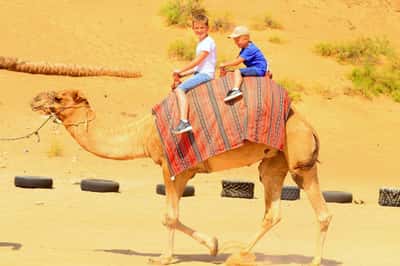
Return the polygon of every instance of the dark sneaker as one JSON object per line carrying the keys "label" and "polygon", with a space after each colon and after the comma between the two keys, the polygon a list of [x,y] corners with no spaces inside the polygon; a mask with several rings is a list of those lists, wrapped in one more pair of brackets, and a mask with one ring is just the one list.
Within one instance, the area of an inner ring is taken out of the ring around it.
{"label": "dark sneaker", "polygon": [[181,120],[180,121],[178,125],[173,131],[174,134],[180,134],[190,131],[192,131],[192,127],[189,122],[185,122]]}
{"label": "dark sneaker", "polygon": [[237,89],[228,91],[227,95],[224,99],[225,102],[227,102],[236,98],[242,95],[242,92],[239,90],[235,90]]}

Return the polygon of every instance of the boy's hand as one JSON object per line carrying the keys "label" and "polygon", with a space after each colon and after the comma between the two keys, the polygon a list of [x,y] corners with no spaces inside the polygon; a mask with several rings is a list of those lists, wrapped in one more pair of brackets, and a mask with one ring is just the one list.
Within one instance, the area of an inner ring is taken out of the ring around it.
{"label": "boy's hand", "polygon": [[182,83],[180,79],[174,79],[171,85],[171,90],[175,90],[180,83]]}
{"label": "boy's hand", "polygon": [[171,89],[173,90],[177,88],[176,87],[181,83],[180,77],[181,77],[179,73],[179,70],[174,70],[172,75],[173,77],[173,81],[171,85]]}
{"label": "boy's hand", "polygon": [[219,69],[219,75],[220,77],[225,76],[227,72],[226,69],[225,65],[224,64],[220,64]]}
{"label": "boy's hand", "polygon": [[172,75],[174,80],[177,79],[179,79],[181,77],[180,72],[180,70],[177,70],[177,69],[173,71]]}

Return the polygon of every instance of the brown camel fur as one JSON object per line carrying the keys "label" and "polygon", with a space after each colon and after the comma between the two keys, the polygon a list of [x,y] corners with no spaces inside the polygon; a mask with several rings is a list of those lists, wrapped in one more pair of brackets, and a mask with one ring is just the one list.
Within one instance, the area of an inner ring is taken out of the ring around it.
{"label": "brown camel fur", "polygon": [[110,76],[128,78],[137,78],[142,76],[141,73],[131,71],[106,68],[102,67],[84,66],[68,64],[56,64],[45,62],[30,62],[26,61],[13,57],[6,57],[0,56],[0,69],[6,69],[12,71],[28,73],[32,74],[53,75],[59,75],[79,77],[86,76]]}
{"label": "brown camel fur", "polygon": [[286,147],[283,152],[275,150],[265,145],[247,142],[241,147],[221,154],[211,158],[182,173],[175,177],[171,177],[168,168],[154,120],[150,113],[127,125],[121,130],[114,129],[113,131],[99,128],[96,117],[87,100],[79,90],[64,90],[66,91],[42,93],[34,98],[31,105],[33,110],[42,114],[52,115],[58,118],[76,141],[86,150],[100,157],[118,160],[124,160],[147,157],[151,158],[155,163],[161,166],[167,195],[166,199],[167,207],[163,223],[167,228],[169,239],[166,251],[155,262],[169,265],[173,260],[173,250],[174,234],[176,230],[180,231],[190,236],[209,249],[211,255],[215,256],[218,252],[218,242],[216,238],[199,232],[183,224],[179,219],[179,202],[184,189],[189,179],[199,172],[211,172],[250,165],[257,162],[261,181],[264,186],[265,196],[265,212],[261,227],[240,255],[246,257],[257,242],[275,225],[281,220],[280,207],[280,196],[285,177],[289,171],[298,185],[305,191],[315,212],[318,224],[318,231],[315,255],[310,265],[321,265],[322,251],[328,228],[332,217],[328,211],[320,190],[317,173],[317,161],[319,146],[318,137],[310,125],[302,118],[298,112],[292,109],[286,125]]}

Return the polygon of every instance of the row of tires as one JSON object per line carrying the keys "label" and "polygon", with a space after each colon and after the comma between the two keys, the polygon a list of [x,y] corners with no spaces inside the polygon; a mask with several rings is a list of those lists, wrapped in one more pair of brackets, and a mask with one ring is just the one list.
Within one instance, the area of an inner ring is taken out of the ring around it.
{"label": "row of tires", "polygon": [[[222,186],[221,197],[241,198],[250,199],[254,198],[254,182],[240,181],[222,180]],[[95,192],[119,192],[119,183],[111,180],[99,179],[83,179],[80,183],[81,190]],[[25,188],[47,188],[49,189],[53,187],[53,182],[52,178],[35,176],[15,176],[14,181],[15,186]],[[392,188],[380,188],[379,193],[379,198],[378,203],[382,206],[389,206],[400,207],[400,189]],[[322,193],[326,202],[345,203],[349,203],[353,202],[353,197],[352,193],[341,191],[323,191]],[[283,186],[281,194],[281,200],[296,200],[300,199],[300,189],[296,186]],[[182,197],[188,197],[196,195],[194,186],[189,185],[185,187]],[[164,184],[158,184],[156,187],[156,193],[162,195],[166,194]]]}
{"label": "row of tires", "polygon": [[[222,188],[221,195],[222,197],[241,198],[250,199],[254,198],[254,182],[240,181],[222,180]],[[379,196],[378,203],[382,206],[387,206],[400,207],[400,189],[392,188],[379,188]],[[341,191],[322,191],[322,194],[326,202],[341,203],[353,203],[353,197],[352,193]],[[300,199],[300,189],[296,186],[283,186],[281,193],[281,200],[296,200]],[[194,196],[195,192],[194,187],[189,185],[185,189],[183,193],[183,197]],[[165,186],[162,184],[158,184],[156,188],[157,194],[165,195]],[[354,203],[362,203],[362,201],[358,200]]]}
{"label": "row of tires", "polygon": [[[80,183],[81,190],[85,191],[100,192],[119,192],[119,183],[111,180],[97,179],[83,179]],[[16,187],[27,188],[40,188],[49,189],[53,188],[53,182],[52,178],[47,177],[31,176],[15,176],[14,183]]]}

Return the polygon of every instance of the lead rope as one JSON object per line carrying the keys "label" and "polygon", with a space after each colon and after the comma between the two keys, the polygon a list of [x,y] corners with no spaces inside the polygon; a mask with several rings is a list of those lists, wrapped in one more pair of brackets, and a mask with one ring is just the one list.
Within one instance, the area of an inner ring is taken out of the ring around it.
{"label": "lead rope", "polygon": [[14,141],[23,139],[28,138],[29,138],[34,135],[37,137],[37,142],[40,142],[40,137],[39,132],[53,117],[54,119],[54,123],[56,120],[56,116],[55,118],[53,114],[49,116],[37,129],[32,132],[20,137],[1,138],[0,137],[0,141]]}

